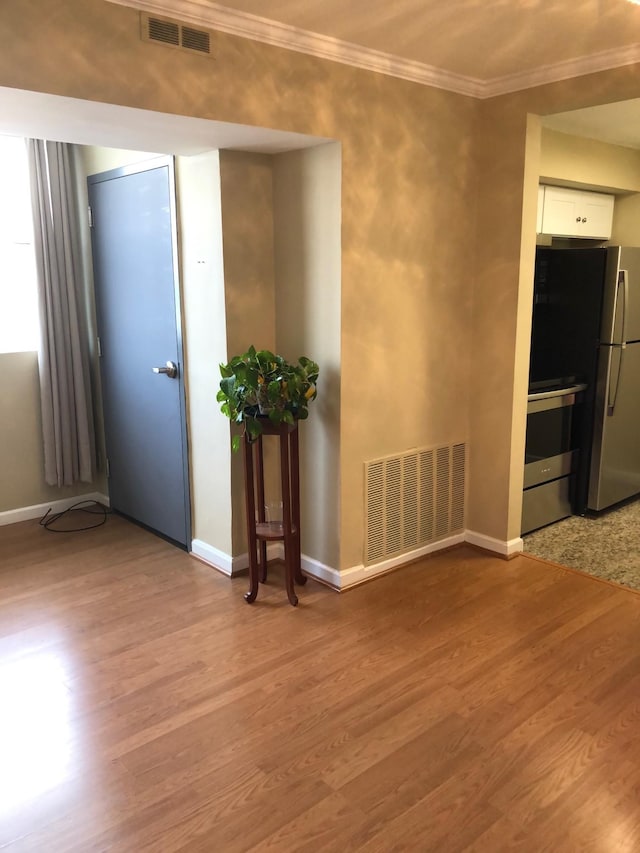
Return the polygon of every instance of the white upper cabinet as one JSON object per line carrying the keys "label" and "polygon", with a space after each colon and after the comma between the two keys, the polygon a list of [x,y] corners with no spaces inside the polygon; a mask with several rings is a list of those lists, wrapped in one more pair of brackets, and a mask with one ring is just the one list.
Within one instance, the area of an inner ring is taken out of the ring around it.
{"label": "white upper cabinet", "polygon": [[[583,191],[551,186],[545,186],[539,198],[538,221],[539,233],[556,236],[604,239],[611,238],[614,202],[614,195]],[[542,203],[542,212],[539,208]]]}

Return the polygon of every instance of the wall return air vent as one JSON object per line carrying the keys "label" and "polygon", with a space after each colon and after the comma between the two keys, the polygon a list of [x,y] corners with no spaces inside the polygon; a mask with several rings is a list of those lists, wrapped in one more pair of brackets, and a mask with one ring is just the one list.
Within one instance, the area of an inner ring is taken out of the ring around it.
{"label": "wall return air vent", "polygon": [[141,27],[141,36],[143,40],[159,43],[172,47],[188,50],[203,55],[211,56],[211,32],[195,28],[172,19],[141,13],[140,17]]}
{"label": "wall return air vent", "polygon": [[365,463],[365,513],[366,521],[365,564],[369,565],[378,561],[410,551],[429,543],[463,531],[465,522],[465,496],[466,444],[460,443],[455,445],[419,449]]}

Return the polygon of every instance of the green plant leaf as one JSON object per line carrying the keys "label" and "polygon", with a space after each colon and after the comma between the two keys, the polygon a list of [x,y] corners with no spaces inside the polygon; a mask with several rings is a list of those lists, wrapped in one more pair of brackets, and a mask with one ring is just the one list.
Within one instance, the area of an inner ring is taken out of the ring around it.
{"label": "green plant leaf", "polygon": [[273,403],[277,400],[281,393],[282,387],[281,382],[275,380],[270,382],[267,386],[267,395],[269,402]]}
{"label": "green plant leaf", "polygon": [[222,378],[220,381],[220,392],[227,397],[231,397],[234,393],[234,387],[236,383],[235,375],[231,374],[230,376]]}
{"label": "green plant leaf", "polygon": [[262,433],[262,429],[261,425],[257,419],[253,417],[247,417],[245,420],[245,427],[246,431],[249,435],[251,440],[255,440]]}

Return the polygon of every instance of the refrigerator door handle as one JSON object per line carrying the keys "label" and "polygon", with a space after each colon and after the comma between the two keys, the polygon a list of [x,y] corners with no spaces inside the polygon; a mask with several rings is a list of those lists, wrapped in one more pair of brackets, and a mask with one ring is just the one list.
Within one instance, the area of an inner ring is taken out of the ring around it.
{"label": "refrigerator door handle", "polygon": [[[615,383],[612,382],[611,371],[612,364],[609,362],[607,378],[607,416],[611,417],[614,413],[620,383],[620,379],[622,371],[622,365],[625,349],[625,345],[611,347],[611,360],[616,350],[619,351],[619,356],[615,380]],[[612,394],[612,387],[613,389],[613,397]]]}
{"label": "refrigerator door handle", "polygon": [[620,279],[622,280],[623,288],[622,292],[623,296],[622,322],[621,341],[621,345],[623,349],[626,347],[627,337],[628,306],[629,304],[629,291],[628,270],[620,270]]}

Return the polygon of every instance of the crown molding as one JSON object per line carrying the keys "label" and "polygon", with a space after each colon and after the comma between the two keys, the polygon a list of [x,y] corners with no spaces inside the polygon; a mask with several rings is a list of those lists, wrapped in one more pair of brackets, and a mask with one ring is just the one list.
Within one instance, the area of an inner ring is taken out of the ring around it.
{"label": "crown molding", "polygon": [[428,65],[357,45],[327,36],[311,32],[255,15],[234,10],[215,3],[198,0],[106,0],[112,3],[134,8],[148,13],[175,19],[203,27],[336,62],[472,97],[482,97],[483,81],[439,69]]}
{"label": "crown molding", "polygon": [[561,81],[630,65],[640,62],[640,44],[636,43],[623,48],[614,49],[549,65],[539,67],[529,71],[497,78],[493,78],[483,82],[481,98],[485,99]]}
{"label": "crown molding", "polygon": [[105,0],[115,4],[129,7],[152,14],[176,19],[198,26],[363,69],[480,99],[486,99],[560,81],[629,65],[640,62],[640,44],[636,43],[622,48],[539,67],[529,71],[484,80],[453,73],[429,65],[301,29],[266,18],[232,9],[208,0]]}

